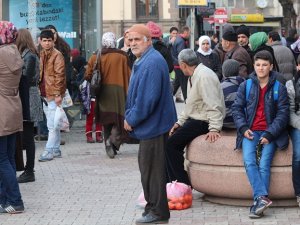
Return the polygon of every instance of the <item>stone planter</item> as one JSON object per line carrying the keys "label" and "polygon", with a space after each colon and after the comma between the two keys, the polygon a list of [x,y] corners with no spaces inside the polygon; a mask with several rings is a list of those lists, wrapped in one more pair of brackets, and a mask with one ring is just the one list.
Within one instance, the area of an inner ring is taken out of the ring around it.
{"label": "stone planter", "polygon": [[[222,137],[216,143],[210,143],[204,140],[204,136],[199,136],[191,142],[187,149],[186,159],[188,160],[187,168],[193,188],[205,194],[205,199],[211,202],[223,204],[245,206],[249,206],[253,203],[251,187],[247,178],[243,164],[242,155],[242,151],[234,151],[236,140],[236,131],[227,131],[221,133]],[[297,206],[292,183],[292,171],[291,167],[292,159],[292,147],[290,142],[289,148],[284,151],[276,151],[271,170],[270,193],[269,197],[273,202],[273,206]]]}

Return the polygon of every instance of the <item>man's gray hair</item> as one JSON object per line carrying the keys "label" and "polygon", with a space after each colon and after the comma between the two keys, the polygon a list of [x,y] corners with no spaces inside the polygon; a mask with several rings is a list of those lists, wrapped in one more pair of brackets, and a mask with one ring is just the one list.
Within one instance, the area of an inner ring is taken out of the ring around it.
{"label": "man's gray hair", "polygon": [[179,63],[182,62],[186,63],[189,66],[197,66],[199,63],[199,61],[195,52],[191,49],[184,49],[179,53],[178,57],[178,61]]}

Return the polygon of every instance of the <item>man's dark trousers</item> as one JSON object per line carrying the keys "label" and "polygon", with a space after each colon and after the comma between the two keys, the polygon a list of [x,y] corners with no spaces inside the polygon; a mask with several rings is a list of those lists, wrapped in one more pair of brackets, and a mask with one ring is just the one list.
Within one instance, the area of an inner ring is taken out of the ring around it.
{"label": "man's dark trousers", "polygon": [[175,73],[175,78],[173,86],[173,95],[175,95],[179,87],[181,87],[184,99],[184,101],[187,97],[187,86],[188,76],[185,76],[179,67],[174,69]]}
{"label": "man's dark trousers", "polygon": [[201,135],[208,133],[208,123],[200,120],[188,119],[183,126],[178,128],[172,136],[170,136],[167,142],[166,156],[167,172],[167,176],[168,182],[176,181],[184,183],[188,185],[191,185],[188,175],[184,168],[184,152],[185,146],[189,143],[195,138]]}
{"label": "man's dark trousers", "polygon": [[138,161],[139,167],[141,174],[141,181],[143,188],[145,199],[147,201],[147,205],[145,207],[145,212],[150,213],[155,216],[163,220],[166,220],[170,218],[170,214],[168,206],[166,190],[166,181],[165,158],[165,151],[168,135],[167,133],[150,139],[140,140],[140,143],[138,155]]}

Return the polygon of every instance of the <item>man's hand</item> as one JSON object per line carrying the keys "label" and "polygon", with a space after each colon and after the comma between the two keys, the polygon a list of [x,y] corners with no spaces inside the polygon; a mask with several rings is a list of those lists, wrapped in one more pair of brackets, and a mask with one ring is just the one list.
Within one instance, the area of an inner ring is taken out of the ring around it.
{"label": "man's hand", "polygon": [[253,138],[253,132],[249,129],[245,131],[244,136],[245,137],[250,140],[254,139]]}
{"label": "man's hand", "polygon": [[269,142],[266,138],[262,137],[260,143],[263,144],[269,144]]}
{"label": "man's hand", "polygon": [[211,143],[213,143],[218,140],[218,138],[222,137],[221,136],[219,132],[215,131],[211,131],[207,133],[205,139],[206,140],[207,140]]}
{"label": "man's hand", "polygon": [[175,123],[171,129],[169,133],[169,136],[173,135],[174,133],[180,126],[178,123]]}
{"label": "man's hand", "polygon": [[55,96],[55,102],[57,106],[60,106],[62,103],[62,98],[59,94],[59,96]]}
{"label": "man's hand", "polygon": [[128,124],[126,120],[124,120],[124,129],[127,131],[132,131],[133,130],[131,126]]}

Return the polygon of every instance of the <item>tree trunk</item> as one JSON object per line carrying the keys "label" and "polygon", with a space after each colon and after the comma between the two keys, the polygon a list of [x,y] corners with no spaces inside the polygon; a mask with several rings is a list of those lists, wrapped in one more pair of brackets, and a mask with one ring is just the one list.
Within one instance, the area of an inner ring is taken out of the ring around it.
{"label": "tree trunk", "polygon": [[282,26],[288,33],[289,29],[294,28],[296,27],[296,23],[297,15],[294,9],[293,4],[294,4],[293,0],[278,0],[279,2],[282,6],[283,10],[283,15]]}

